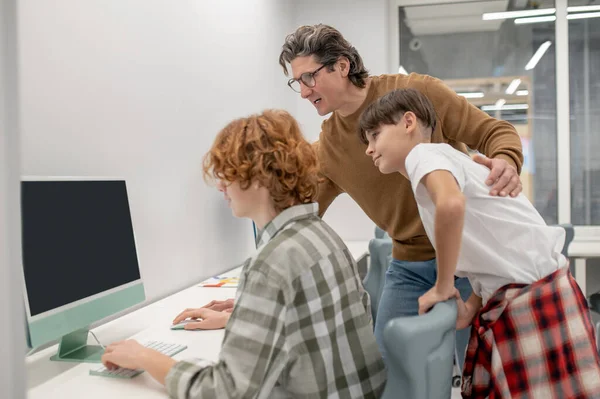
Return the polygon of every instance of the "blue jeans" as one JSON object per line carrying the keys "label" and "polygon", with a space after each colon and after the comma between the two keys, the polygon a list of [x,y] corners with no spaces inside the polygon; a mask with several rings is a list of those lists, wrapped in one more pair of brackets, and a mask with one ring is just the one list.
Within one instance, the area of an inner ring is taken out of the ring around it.
{"label": "blue jeans", "polygon": [[[388,321],[397,317],[418,315],[418,298],[432,288],[436,281],[437,275],[437,266],[436,259],[413,262],[393,259],[386,272],[384,286],[378,308],[375,326],[375,336],[385,361],[386,355],[383,340],[383,330]],[[456,344],[460,360],[458,366],[462,369],[466,347],[469,339],[470,327],[457,331]],[[455,285],[465,302],[471,294],[472,290],[467,278],[456,278]]]}

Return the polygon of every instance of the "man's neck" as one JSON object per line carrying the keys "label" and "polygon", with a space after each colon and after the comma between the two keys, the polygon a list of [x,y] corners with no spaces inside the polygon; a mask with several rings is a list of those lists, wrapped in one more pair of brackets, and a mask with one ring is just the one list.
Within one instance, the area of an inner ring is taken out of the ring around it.
{"label": "man's neck", "polygon": [[364,88],[360,88],[350,83],[348,90],[345,94],[345,99],[344,104],[336,110],[341,116],[345,117],[354,113],[359,109],[364,102],[368,94],[371,82],[371,78],[367,78],[366,86]]}

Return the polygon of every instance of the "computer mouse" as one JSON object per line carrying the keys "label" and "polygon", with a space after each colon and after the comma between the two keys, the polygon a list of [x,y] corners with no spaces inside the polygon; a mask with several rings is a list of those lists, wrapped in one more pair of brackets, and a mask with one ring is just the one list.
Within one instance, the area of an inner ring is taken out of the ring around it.
{"label": "computer mouse", "polygon": [[198,319],[187,319],[177,324],[171,325],[170,329],[173,330],[183,330],[186,324],[193,322],[197,322],[201,320]]}

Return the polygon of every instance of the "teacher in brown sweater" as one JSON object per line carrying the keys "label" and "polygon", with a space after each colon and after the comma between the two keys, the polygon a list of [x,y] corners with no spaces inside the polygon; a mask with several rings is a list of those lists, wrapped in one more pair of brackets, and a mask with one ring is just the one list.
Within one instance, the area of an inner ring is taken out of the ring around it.
{"label": "teacher in brown sweater", "polygon": [[[334,28],[321,24],[301,27],[285,38],[279,61],[286,75],[290,76],[288,86],[313,104],[319,116],[332,114],[322,125],[319,141],[315,144],[324,180],[320,187],[318,200],[321,217],[339,194],[348,193],[375,224],[387,232],[393,240],[393,260],[388,268],[376,319],[375,334],[383,355],[382,333],[386,323],[392,318],[418,314],[418,298],[434,286],[437,278],[435,252],[423,228],[409,181],[400,174],[382,175],[365,153],[366,147],[359,139],[357,132],[359,118],[363,110],[378,98],[393,89],[412,88],[424,93],[433,104],[437,115],[437,126],[432,136],[432,142],[448,143],[466,153],[466,145],[488,157],[476,157],[476,161],[491,169],[487,182],[490,188],[490,195],[515,196],[522,190],[519,175],[523,160],[520,138],[511,124],[492,118],[457,94],[440,80],[429,76],[416,74],[405,75],[401,74],[374,76],[369,75],[357,50]],[[465,300],[470,294],[471,289],[466,279],[456,279],[456,286]]]}

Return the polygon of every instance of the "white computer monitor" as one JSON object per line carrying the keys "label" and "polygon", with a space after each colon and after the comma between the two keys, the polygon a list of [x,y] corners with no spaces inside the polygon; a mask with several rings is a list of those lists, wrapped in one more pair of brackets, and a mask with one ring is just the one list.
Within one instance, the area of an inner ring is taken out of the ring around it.
{"label": "white computer monitor", "polygon": [[117,178],[81,177],[23,177],[21,184],[23,283],[29,343],[33,348],[59,339],[59,349],[53,360],[80,362],[99,362],[104,349],[99,346],[87,345],[89,326],[93,323],[145,301],[144,287],[141,279],[129,199],[125,180]]}

